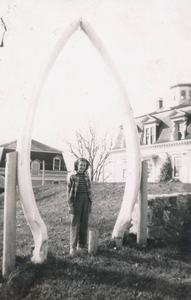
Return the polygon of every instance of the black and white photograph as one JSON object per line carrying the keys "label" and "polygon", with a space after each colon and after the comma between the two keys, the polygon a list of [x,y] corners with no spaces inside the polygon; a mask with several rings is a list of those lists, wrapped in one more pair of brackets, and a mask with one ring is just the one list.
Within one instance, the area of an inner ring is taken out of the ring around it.
{"label": "black and white photograph", "polygon": [[191,59],[191,2],[186,0],[0,0],[0,299],[5,300],[75,300],[191,300]]}

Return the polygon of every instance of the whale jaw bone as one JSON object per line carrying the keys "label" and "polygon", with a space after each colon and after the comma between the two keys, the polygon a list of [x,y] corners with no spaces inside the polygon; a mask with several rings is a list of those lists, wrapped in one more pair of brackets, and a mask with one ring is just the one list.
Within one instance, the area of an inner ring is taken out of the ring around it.
{"label": "whale jaw bone", "polygon": [[57,57],[73,33],[80,27],[85,33],[98,51],[107,66],[113,75],[115,79],[122,96],[122,104],[124,115],[124,129],[130,128],[130,135],[125,134],[126,144],[131,145],[132,161],[129,174],[134,174],[134,176],[127,177],[124,196],[120,212],[111,237],[122,237],[124,233],[125,228],[129,223],[131,219],[132,210],[136,201],[137,196],[140,183],[141,162],[138,135],[133,114],[125,87],[121,78],[119,75],[115,66],[108,54],[101,40],[89,24],[82,19],[78,19],[73,22],[61,37],[52,53],[50,58],[43,71],[41,72],[33,93],[27,115],[25,126],[23,126],[23,131],[17,142],[18,160],[18,181],[21,200],[22,205],[25,216],[29,224],[34,239],[35,245],[32,258],[32,262],[37,263],[41,263],[46,260],[48,251],[48,236],[46,226],[39,213],[34,196],[30,174],[30,152],[32,129],[39,98],[46,79]]}

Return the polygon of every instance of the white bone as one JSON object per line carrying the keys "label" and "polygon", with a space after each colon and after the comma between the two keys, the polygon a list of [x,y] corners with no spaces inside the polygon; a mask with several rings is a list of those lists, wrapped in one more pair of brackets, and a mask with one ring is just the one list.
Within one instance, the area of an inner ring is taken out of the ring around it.
{"label": "white bone", "polygon": [[41,217],[38,210],[34,196],[31,180],[30,171],[30,160],[31,138],[34,119],[39,98],[46,79],[54,63],[60,52],[68,40],[71,36],[78,28],[80,24],[81,20],[79,19],[72,23],[69,27],[64,33],[58,42],[49,60],[44,69],[41,73],[38,79],[31,98],[30,101],[25,123],[22,131],[19,137],[17,142],[18,160],[18,182],[21,201],[24,213],[32,232],[34,240],[35,246],[33,253],[32,262],[37,263],[41,263],[46,260],[47,256],[48,246],[48,237],[47,230],[46,226]]}
{"label": "white bone", "polygon": [[33,235],[35,246],[33,253],[32,261],[35,263],[41,263],[47,258],[48,244],[48,239],[47,228],[40,215],[35,200],[31,181],[30,170],[30,152],[32,131],[36,110],[41,92],[47,77],[57,57],[73,33],[81,26],[82,29],[87,35],[95,47],[101,55],[104,61],[109,68],[115,79],[122,96],[122,104],[124,116],[124,127],[127,147],[129,151],[127,153],[131,156],[125,190],[124,196],[120,212],[111,237],[122,237],[124,233],[125,228],[131,220],[132,211],[137,198],[140,181],[141,168],[140,149],[136,126],[133,114],[126,91],[124,84],[106,50],[102,42],[90,25],[81,19],[79,19],[72,23],[64,33],[58,42],[48,62],[39,77],[29,104],[28,114],[27,115],[23,130],[17,142],[18,160],[18,182],[22,206]]}
{"label": "white bone", "polygon": [[137,199],[140,185],[141,173],[141,160],[139,139],[136,125],[133,113],[126,90],[123,82],[114,64],[106,50],[102,42],[96,33],[91,27],[88,23],[82,20],[81,26],[82,28],[89,38],[102,57],[105,63],[111,72],[117,84],[122,97],[120,98],[123,112],[123,121],[125,136],[127,151],[127,157],[128,165],[126,183],[124,195],[122,204],[114,229],[112,235],[113,238],[118,237],[123,237],[125,229],[131,226],[131,221],[132,213],[135,203]]}

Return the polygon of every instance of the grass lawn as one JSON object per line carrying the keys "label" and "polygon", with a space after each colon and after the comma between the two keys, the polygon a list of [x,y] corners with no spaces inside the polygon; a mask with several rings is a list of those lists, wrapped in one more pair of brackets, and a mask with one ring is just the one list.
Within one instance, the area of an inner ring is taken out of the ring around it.
{"label": "grass lawn", "polygon": [[[170,300],[175,299],[180,300],[191,299],[191,251],[182,244],[172,244],[148,240],[147,247],[141,247],[136,244],[136,235],[125,233],[123,248],[117,251],[111,237],[112,232],[122,202],[124,183],[94,183],[92,188],[94,203],[89,226],[99,229],[99,248],[96,256],[89,256],[86,252],[72,259],[69,254],[69,217],[66,196],[66,185],[51,185],[34,188],[35,195],[40,213],[47,226],[49,238],[49,251],[47,261],[41,265],[33,265],[30,261],[31,244],[33,246],[33,238],[25,218],[19,200],[17,204],[17,248],[16,267],[7,280],[3,280],[0,270],[0,300],[25,299],[29,300],[43,299],[89,300],[93,299],[100,300],[128,300],[135,299]],[[191,192],[191,184],[171,183],[149,184],[148,188],[149,194],[164,194],[178,192]],[[0,268],[2,264],[3,234],[3,209],[0,209]],[[2,204],[2,196],[0,196],[0,204]]]}

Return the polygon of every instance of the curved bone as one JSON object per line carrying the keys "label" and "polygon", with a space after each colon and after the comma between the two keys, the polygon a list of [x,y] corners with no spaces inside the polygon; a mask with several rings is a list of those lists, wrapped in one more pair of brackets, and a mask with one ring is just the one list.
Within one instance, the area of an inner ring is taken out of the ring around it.
{"label": "curved bone", "polygon": [[39,98],[41,92],[46,79],[54,63],[60,52],[68,40],[71,36],[78,28],[80,24],[81,20],[79,19],[72,23],[69,27],[64,33],[58,42],[49,60],[44,69],[41,73],[39,77],[36,85],[34,89],[33,94],[30,100],[28,111],[25,123],[23,127],[23,130],[20,135],[17,142],[18,160],[18,182],[21,201],[24,213],[32,232],[35,244],[35,248],[33,252],[32,262],[37,263],[41,263],[47,258],[48,244],[48,237],[47,230],[46,226],[41,217],[38,210],[34,196],[31,180],[30,171],[30,158],[31,138],[34,119]]}
{"label": "curved bone", "polygon": [[77,30],[80,25],[82,28],[101,55],[114,77],[117,83],[123,99],[122,104],[124,112],[124,127],[126,134],[126,142],[128,146],[128,152],[131,157],[130,162],[123,201],[121,208],[112,236],[115,237],[123,237],[124,229],[131,220],[131,216],[134,205],[137,198],[140,181],[140,174],[141,166],[139,144],[137,131],[132,111],[124,85],[102,42],[88,23],[80,19],[78,19],[67,29],[58,42],[48,62],[38,80],[31,99],[26,120],[25,126],[23,126],[23,131],[19,138],[17,143],[18,159],[18,181],[21,201],[26,218],[29,224],[34,238],[35,246],[32,259],[33,263],[41,263],[47,258],[48,240],[47,229],[40,215],[35,201],[30,174],[30,153],[32,129],[37,106],[40,94],[47,77],[56,59],[64,46],[73,33]]}
{"label": "curved bone", "polygon": [[125,228],[131,226],[131,218],[133,209],[138,196],[141,174],[141,161],[139,139],[134,117],[128,97],[125,87],[121,78],[113,62],[109,56],[102,42],[96,33],[91,27],[88,23],[82,20],[81,26],[84,31],[100,54],[113,75],[116,82],[120,91],[122,98],[122,102],[121,102],[124,115],[123,114],[124,119],[123,123],[124,127],[126,143],[127,147],[127,156],[128,166],[126,182],[125,190],[122,204],[112,235],[113,238],[118,237],[123,237]]}

